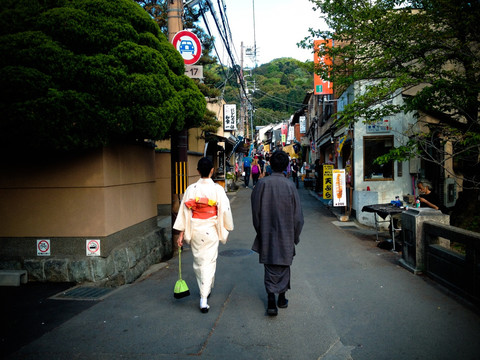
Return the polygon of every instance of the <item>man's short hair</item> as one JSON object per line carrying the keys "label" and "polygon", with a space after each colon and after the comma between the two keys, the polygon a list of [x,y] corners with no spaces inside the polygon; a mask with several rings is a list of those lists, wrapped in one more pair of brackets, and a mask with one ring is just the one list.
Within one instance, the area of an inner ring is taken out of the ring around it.
{"label": "man's short hair", "polygon": [[419,184],[422,184],[424,188],[428,188],[431,192],[432,190],[432,186],[429,181],[425,180],[421,180],[423,181],[418,181],[417,184],[417,188]]}
{"label": "man's short hair", "polygon": [[274,172],[283,172],[287,167],[289,162],[289,158],[287,154],[283,151],[275,151],[272,155],[270,159],[270,163],[271,167]]}
{"label": "man's short hair", "polygon": [[211,160],[205,157],[202,157],[198,162],[197,166],[197,170],[198,170],[202,178],[204,178],[208,177],[212,168],[213,168],[213,164]]}

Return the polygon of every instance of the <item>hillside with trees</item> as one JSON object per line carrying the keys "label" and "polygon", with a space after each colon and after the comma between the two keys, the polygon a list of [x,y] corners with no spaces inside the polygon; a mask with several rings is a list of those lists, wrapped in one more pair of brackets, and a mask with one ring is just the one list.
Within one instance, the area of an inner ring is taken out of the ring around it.
{"label": "hillside with trees", "polygon": [[[293,113],[302,107],[302,103],[307,92],[313,90],[313,64],[299,61],[292,58],[279,58],[251,70],[244,70],[244,76],[248,92],[249,98],[255,109],[254,116],[254,126],[266,125],[272,123],[278,123],[289,119]],[[217,71],[222,77],[221,82],[216,86],[220,88],[224,86],[222,93],[227,103],[236,103],[239,108],[240,104],[241,94],[242,89],[232,71],[221,71],[220,66],[216,65]],[[225,81],[225,74],[230,74],[230,77]]]}

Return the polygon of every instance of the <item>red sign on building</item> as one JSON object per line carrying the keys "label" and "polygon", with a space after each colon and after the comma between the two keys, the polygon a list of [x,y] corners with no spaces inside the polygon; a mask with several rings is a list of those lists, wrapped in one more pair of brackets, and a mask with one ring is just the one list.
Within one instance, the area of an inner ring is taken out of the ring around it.
{"label": "red sign on building", "polygon": [[[332,65],[332,59],[329,57],[321,57],[318,55],[318,51],[321,46],[333,47],[333,39],[327,40],[314,40],[314,65],[316,66],[320,64],[323,64],[328,66]],[[318,75],[314,72],[314,95],[329,95],[333,94],[333,84],[329,81],[324,80]]]}

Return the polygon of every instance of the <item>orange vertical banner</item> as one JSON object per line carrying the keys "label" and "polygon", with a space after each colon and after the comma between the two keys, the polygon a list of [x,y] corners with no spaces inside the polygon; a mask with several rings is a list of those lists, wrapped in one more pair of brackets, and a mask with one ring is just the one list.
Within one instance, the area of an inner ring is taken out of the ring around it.
{"label": "orange vertical banner", "polygon": [[[328,40],[314,40],[314,65],[315,67],[321,64],[327,65],[328,66],[332,65],[332,59],[327,56],[320,57],[318,53],[319,48],[323,45],[330,48],[333,47],[333,39]],[[314,72],[314,95],[329,95],[333,94],[333,84],[329,81],[324,80],[318,75]]]}

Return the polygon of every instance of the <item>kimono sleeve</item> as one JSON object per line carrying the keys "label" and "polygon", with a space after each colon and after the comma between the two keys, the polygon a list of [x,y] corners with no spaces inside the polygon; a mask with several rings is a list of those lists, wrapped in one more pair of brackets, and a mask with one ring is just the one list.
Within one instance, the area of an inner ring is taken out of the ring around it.
{"label": "kimono sleeve", "polygon": [[186,211],[184,201],[183,199],[182,201],[179,208],[175,222],[173,226],[173,229],[177,230],[182,232],[185,231],[186,225]]}
{"label": "kimono sleeve", "polygon": [[233,217],[232,215],[230,203],[228,197],[222,189],[222,207],[223,225],[226,230],[231,231],[234,229]]}

